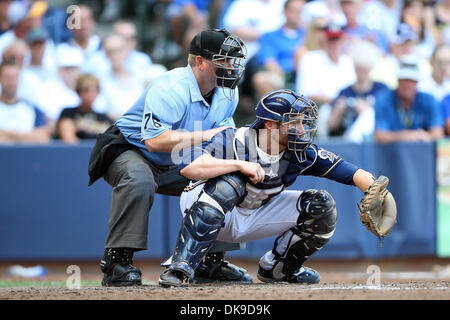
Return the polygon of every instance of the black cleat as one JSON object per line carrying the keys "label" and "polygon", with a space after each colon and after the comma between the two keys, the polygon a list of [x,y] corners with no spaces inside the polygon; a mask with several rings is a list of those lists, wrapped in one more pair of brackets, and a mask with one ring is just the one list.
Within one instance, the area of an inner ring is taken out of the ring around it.
{"label": "black cleat", "polygon": [[238,284],[249,284],[253,283],[252,277],[247,273],[245,269],[236,266],[224,260],[224,253],[210,253],[206,259],[202,262],[198,266],[195,271],[195,275],[193,279],[189,279],[189,283],[197,284],[201,284],[222,282],[226,282]]}
{"label": "black cleat", "polygon": [[186,278],[184,274],[180,271],[169,269],[167,269],[160,275],[159,280],[159,285],[163,287],[178,287],[182,286],[184,279]]}
{"label": "black cleat", "polygon": [[133,266],[133,250],[126,248],[106,248],[100,266],[104,276],[102,280],[102,286],[109,287],[137,286],[142,285],[142,272],[137,268]]}
{"label": "black cleat", "polygon": [[102,281],[102,286],[109,287],[137,286],[142,285],[142,275],[141,271],[132,265],[123,263],[118,263],[113,265],[110,272],[104,274]]}

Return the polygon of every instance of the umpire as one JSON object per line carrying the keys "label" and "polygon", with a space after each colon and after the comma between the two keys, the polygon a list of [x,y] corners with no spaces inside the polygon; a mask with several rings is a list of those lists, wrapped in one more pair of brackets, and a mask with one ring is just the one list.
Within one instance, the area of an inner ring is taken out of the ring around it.
{"label": "umpire", "polygon": [[[152,82],[132,107],[126,112],[103,134],[99,135],[91,154],[89,165],[90,186],[101,177],[113,187],[107,237],[103,257],[100,264],[103,275],[102,286],[126,286],[142,284],[142,272],[133,265],[133,252],[147,249],[148,220],[155,193],[179,196],[189,181],[178,173],[178,166],[172,159],[176,151],[211,139],[213,135],[227,127],[234,126],[233,115],[238,102],[237,85],[244,71],[241,61],[246,58],[246,48],[242,40],[224,30],[204,30],[195,36],[191,42],[187,67],[170,70]],[[239,244],[217,243],[197,269],[196,277],[207,281],[221,280],[226,281],[251,282],[251,278],[244,270],[233,265],[224,260],[224,251],[240,248]]]}

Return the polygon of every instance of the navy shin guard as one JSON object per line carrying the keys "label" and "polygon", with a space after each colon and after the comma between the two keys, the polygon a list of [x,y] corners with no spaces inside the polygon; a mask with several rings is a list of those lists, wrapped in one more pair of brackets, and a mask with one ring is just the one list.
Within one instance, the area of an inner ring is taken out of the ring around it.
{"label": "navy shin guard", "polygon": [[173,270],[181,271],[189,278],[193,278],[195,270],[217,237],[219,230],[224,225],[225,214],[242,201],[245,195],[245,186],[246,180],[245,176],[237,173],[224,175],[207,181],[197,201],[187,211],[182,223],[172,259],[172,263],[169,268]]}

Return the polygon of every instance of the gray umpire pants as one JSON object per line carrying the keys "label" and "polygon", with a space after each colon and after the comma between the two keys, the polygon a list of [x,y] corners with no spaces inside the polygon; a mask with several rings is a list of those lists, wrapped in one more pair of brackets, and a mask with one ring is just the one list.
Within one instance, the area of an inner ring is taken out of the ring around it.
{"label": "gray umpire pants", "polygon": [[[128,150],[117,157],[111,164],[103,177],[106,182],[113,187],[111,201],[110,218],[108,223],[109,229],[106,241],[105,248],[132,248],[138,251],[147,249],[149,213],[152,207],[155,193],[176,196],[180,195],[189,180],[179,174],[177,166],[160,166],[151,162],[135,150]],[[218,252],[242,249],[246,244],[221,242],[217,240],[210,252]],[[166,214],[181,214],[179,211]]]}

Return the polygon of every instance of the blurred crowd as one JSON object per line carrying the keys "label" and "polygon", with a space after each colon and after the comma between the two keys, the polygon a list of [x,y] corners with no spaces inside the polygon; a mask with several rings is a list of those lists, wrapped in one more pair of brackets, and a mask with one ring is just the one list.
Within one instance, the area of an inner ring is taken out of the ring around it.
{"label": "blurred crowd", "polygon": [[63,1],[0,0],[0,143],[32,142],[45,143],[53,139],[76,143],[83,139],[92,139],[105,130],[134,103],[151,81],[167,70],[187,64],[187,53],[190,41],[195,34],[206,28],[224,28],[243,39],[248,49],[245,74],[239,86],[240,98],[235,117],[236,126],[241,126],[253,121],[256,102],[268,92],[276,89],[289,88],[314,100],[319,106],[318,137],[322,139],[338,138],[354,142],[432,141],[450,135],[450,0],[155,0],[129,1],[115,0]]}

